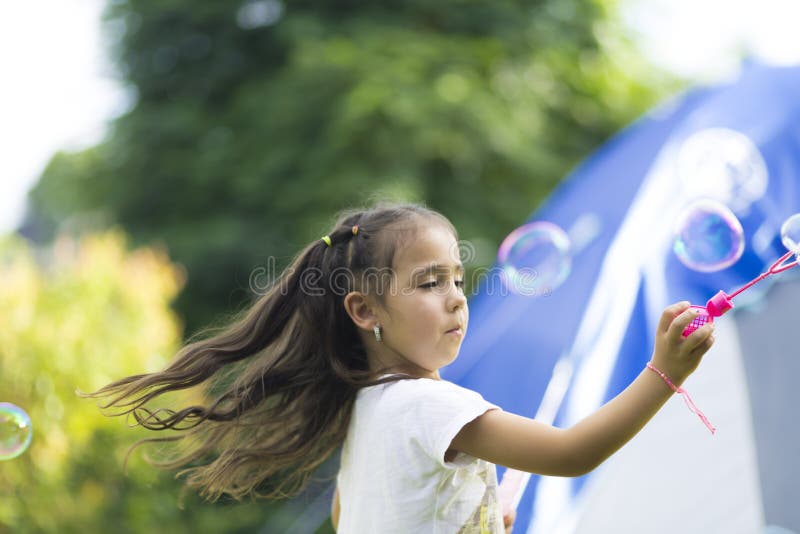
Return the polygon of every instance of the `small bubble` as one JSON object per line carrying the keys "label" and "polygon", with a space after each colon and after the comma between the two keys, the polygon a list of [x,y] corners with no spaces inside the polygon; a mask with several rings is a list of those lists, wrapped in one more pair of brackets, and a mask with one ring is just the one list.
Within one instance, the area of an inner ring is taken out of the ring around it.
{"label": "small bubble", "polygon": [[0,402],[0,461],[14,459],[26,451],[32,440],[32,428],[31,421],[27,413],[16,405],[4,402]]}
{"label": "small bubble", "polygon": [[544,221],[538,221],[521,226],[509,234],[502,243],[498,251],[498,261],[504,280],[510,291],[523,295],[532,296],[544,292],[548,294],[563,283],[571,271],[570,239],[566,232],[555,224]]}
{"label": "small bubble", "polygon": [[721,203],[707,199],[693,202],[685,207],[675,221],[673,249],[678,258],[686,267],[699,272],[715,272],[731,266],[742,256],[744,249],[744,231],[741,224],[731,210]]}
{"label": "small bubble", "polygon": [[800,255],[800,212],[788,218],[783,224],[781,228],[781,238],[782,242],[787,249],[797,255]]}

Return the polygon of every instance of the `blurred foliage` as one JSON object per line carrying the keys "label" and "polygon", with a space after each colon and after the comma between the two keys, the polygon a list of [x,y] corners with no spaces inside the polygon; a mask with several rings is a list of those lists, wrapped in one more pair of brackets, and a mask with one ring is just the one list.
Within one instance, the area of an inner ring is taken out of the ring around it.
{"label": "blurred foliage", "polygon": [[249,299],[249,274],[274,256],[279,270],[300,247],[326,232],[325,224],[337,210],[378,197],[422,201],[446,214],[479,252],[472,269],[491,264],[497,244],[532,211],[579,160],[677,85],[645,64],[622,35],[613,0],[373,1],[252,0],[244,2],[113,0],[107,11],[106,30],[120,75],[132,94],[131,109],[116,119],[103,143],[78,153],[60,153],[53,158],[30,197],[32,207],[23,233],[47,241],[60,229],[84,231],[119,224],[131,235],[135,244],[163,243],[188,272],[187,286],[175,303],[190,333]]}
{"label": "blurred foliage", "polygon": [[96,401],[79,398],[74,391],[92,391],[116,378],[161,369],[179,344],[181,323],[168,307],[184,283],[184,273],[169,261],[163,249],[141,248],[128,253],[122,232],[112,231],[80,239],[58,238],[52,247],[36,252],[19,239],[0,239],[0,375],[0,401],[13,403],[27,411],[33,422],[33,440],[29,449],[18,458],[0,463],[0,532],[150,532],[254,532],[264,525],[270,508],[263,503],[209,504],[189,494],[182,510],[177,507],[181,484],[170,474],[146,464],[140,455],[147,447],[133,453],[125,476],[122,462],[128,447],[146,431],[127,427],[122,419],[102,416]]}

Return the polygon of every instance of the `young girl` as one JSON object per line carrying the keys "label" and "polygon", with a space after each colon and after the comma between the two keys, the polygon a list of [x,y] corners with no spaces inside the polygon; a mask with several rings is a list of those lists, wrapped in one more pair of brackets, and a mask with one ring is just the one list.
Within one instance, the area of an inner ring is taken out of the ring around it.
{"label": "young girl", "polygon": [[[494,463],[544,475],[577,476],[588,473],[633,437],[673,393],[658,372],[679,386],[695,368],[714,341],[710,324],[684,339],[680,334],[693,317],[686,302],[672,305],[662,313],[651,363],[659,372],[645,369],[625,391],[575,426],[562,430],[502,410],[476,393],[440,379],[439,370],[457,357],[469,320],[455,228],[443,215],[416,204],[379,204],[367,210],[344,212],[328,235],[304,248],[264,295],[234,324],[206,339],[189,343],[164,371],[121,379],[88,396],[110,397],[104,408],[113,406],[133,415],[139,424],[153,430],[178,429],[178,435],[141,441],[177,441],[178,453],[158,466],[180,468],[188,485],[212,500],[222,495],[284,497],[300,492],[317,466],[341,447],[341,460],[331,514],[339,533],[501,533],[512,526],[513,516],[501,517]],[[177,410],[151,409],[145,405],[164,393],[202,385],[208,401]]]}

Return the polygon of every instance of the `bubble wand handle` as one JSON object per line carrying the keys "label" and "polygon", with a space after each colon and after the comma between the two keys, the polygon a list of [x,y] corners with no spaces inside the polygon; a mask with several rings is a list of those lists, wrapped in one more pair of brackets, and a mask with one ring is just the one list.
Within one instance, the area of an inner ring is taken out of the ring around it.
{"label": "bubble wand handle", "polygon": [[776,274],[785,271],[798,265],[798,259],[785,263],[795,252],[788,252],[774,263],[769,269],[739,289],[729,295],[721,290],[715,296],[708,300],[705,306],[691,306],[697,309],[698,314],[682,333],[683,337],[686,337],[706,323],[713,323],[715,317],[719,317],[734,307],[732,299],[750,287],[772,274]]}

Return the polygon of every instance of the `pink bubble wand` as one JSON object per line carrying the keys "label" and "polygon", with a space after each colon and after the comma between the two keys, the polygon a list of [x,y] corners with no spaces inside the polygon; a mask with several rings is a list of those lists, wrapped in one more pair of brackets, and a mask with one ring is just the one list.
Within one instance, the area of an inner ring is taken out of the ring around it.
{"label": "pink bubble wand", "polygon": [[784,263],[796,253],[790,251],[779,259],[766,271],[730,295],[721,290],[708,301],[705,306],[693,305],[691,307],[697,309],[699,313],[695,318],[685,329],[682,334],[684,338],[707,323],[713,323],[715,317],[719,317],[734,307],[732,299],[758,282],[771,275],[783,272],[798,265],[798,259],[788,263]]}

